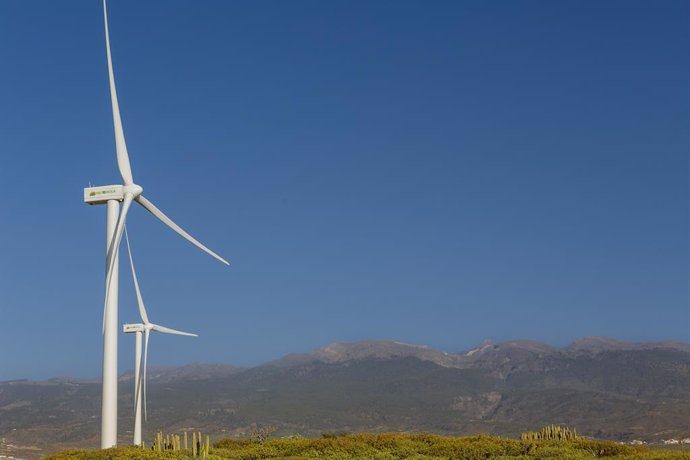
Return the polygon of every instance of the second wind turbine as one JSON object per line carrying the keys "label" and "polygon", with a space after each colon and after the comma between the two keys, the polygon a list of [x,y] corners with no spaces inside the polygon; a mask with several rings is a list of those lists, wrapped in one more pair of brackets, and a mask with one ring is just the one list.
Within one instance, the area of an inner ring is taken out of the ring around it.
{"label": "second wind turbine", "polygon": [[[146,385],[149,338],[151,331],[167,334],[179,335],[193,337],[197,337],[198,335],[173,329],[156,324],[150,322],[142,296],[134,263],[128,234],[125,228],[125,238],[137,300],[140,316],[142,323],[134,324],[123,324],[123,331],[126,333],[131,333],[135,334],[135,383],[134,398],[135,416],[133,444],[137,446],[142,446],[142,393],[143,395],[143,408],[144,418],[146,418],[147,396]],[[142,334],[144,340],[143,353],[142,357]]]}

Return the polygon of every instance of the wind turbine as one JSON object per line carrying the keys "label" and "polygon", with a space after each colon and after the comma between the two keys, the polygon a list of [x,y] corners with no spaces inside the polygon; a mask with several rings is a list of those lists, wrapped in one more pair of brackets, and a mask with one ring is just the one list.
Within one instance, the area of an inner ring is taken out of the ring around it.
{"label": "wind turbine", "polygon": [[[125,237],[139,310],[142,323],[136,324],[123,324],[123,331],[126,333],[135,333],[135,389],[134,394],[135,418],[133,444],[137,446],[142,446],[142,388],[143,390],[143,401],[144,417],[146,418],[146,408],[147,406],[146,393],[147,358],[148,354],[149,336],[151,331],[170,334],[197,337],[198,335],[172,329],[152,323],[149,320],[142,297],[134,264],[127,231],[125,228]],[[142,333],[144,337],[143,372],[141,372],[142,358]]]}
{"label": "wind turbine", "polygon": [[117,357],[119,261],[118,254],[123,231],[129,209],[133,201],[139,204],[173,230],[211,256],[228,265],[227,261],[192,237],[142,195],[143,188],[134,182],[121,119],[115,84],[110,45],[106,1],[103,2],[107,61],[115,137],[117,161],[123,184],[84,188],[84,201],[89,205],[107,204],[106,240],[107,244],[105,294],[103,322],[103,335],[104,339],[101,448],[115,447],[117,443]]}

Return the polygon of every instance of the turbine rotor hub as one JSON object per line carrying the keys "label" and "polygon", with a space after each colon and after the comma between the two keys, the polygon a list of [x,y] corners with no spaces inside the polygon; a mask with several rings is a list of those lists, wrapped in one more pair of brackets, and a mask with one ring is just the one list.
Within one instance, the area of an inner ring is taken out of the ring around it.
{"label": "turbine rotor hub", "polygon": [[124,193],[131,193],[133,196],[135,198],[139,196],[143,193],[143,188],[140,186],[136,184],[128,184],[130,185],[125,185],[123,188]]}

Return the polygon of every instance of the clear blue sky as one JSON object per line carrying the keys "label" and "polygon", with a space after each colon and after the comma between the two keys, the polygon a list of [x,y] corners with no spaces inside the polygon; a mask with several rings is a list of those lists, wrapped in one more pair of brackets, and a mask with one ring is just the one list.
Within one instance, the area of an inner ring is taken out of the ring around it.
{"label": "clear blue sky", "polygon": [[[338,341],[389,339],[428,344],[451,352],[467,349],[483,340],[533,339],[561,346],[583,335],[607,335],[626,340],[689,339],[688,274],[688,147],[690,119],[690,3],[683,1],[509,1],[156,1],[111,0],[109,7],[114,61],[125,129],[135,177],[150,198],[191,233],[234,263],[228,269],[193,247],[136,206],[128,223],[151,320],[202,334],[199,339],[153,337],[151,365],[181,364],[196,361],[249,365]],[[0,202],[3,212],[0,221],[0,379],[100,375],[105,209],[82,203],[83,186],[118,182],[108,88],[101,3],[97,0],[31,1],[0,2]],[[121,322],[137,320],[131,277],[122,267]],[[133,367],[132,339],[121,335],[121,369]]]}

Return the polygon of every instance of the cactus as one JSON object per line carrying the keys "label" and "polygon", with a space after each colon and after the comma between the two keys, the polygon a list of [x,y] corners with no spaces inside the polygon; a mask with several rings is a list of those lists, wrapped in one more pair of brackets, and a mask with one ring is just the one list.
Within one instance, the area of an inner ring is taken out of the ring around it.
{"label": "cactus", "polygon": [[527,432],[521,434],[521,440],[526,442],[543,441],[566,441],[578,439],[580,438],[575,429],[571,430],[571,428],[554,425],[542,427],[539,432]]}
{"label": "cactus", "polygon": [[[181,439],[180,435],[174,434],[168,434],[164,435],[162,431],[159,431],[156,435],[153,442],[152,447],[153,450],[159,452],[171,450],[173,451],[177,451],[181,450]],[[141,447],[145,449],[145,444],[143,441]]]}
{"label": "cactus", "polygon": [[[157,452],[168,451],[181,451],[184,445],[185,450],[189,449],[189,440],[188,433],[184,431],[184,436],[177,434],[165,434],[161,431],[157,432],[152,445],[152,449]],[[191,447],[193,457],[200,457],[207,458],[211,448],[210,443],[210,436],[206,435],[204,440],[200,431],[198,432],[192,432]],[[142,448],[146,444],[142,442]]]}

